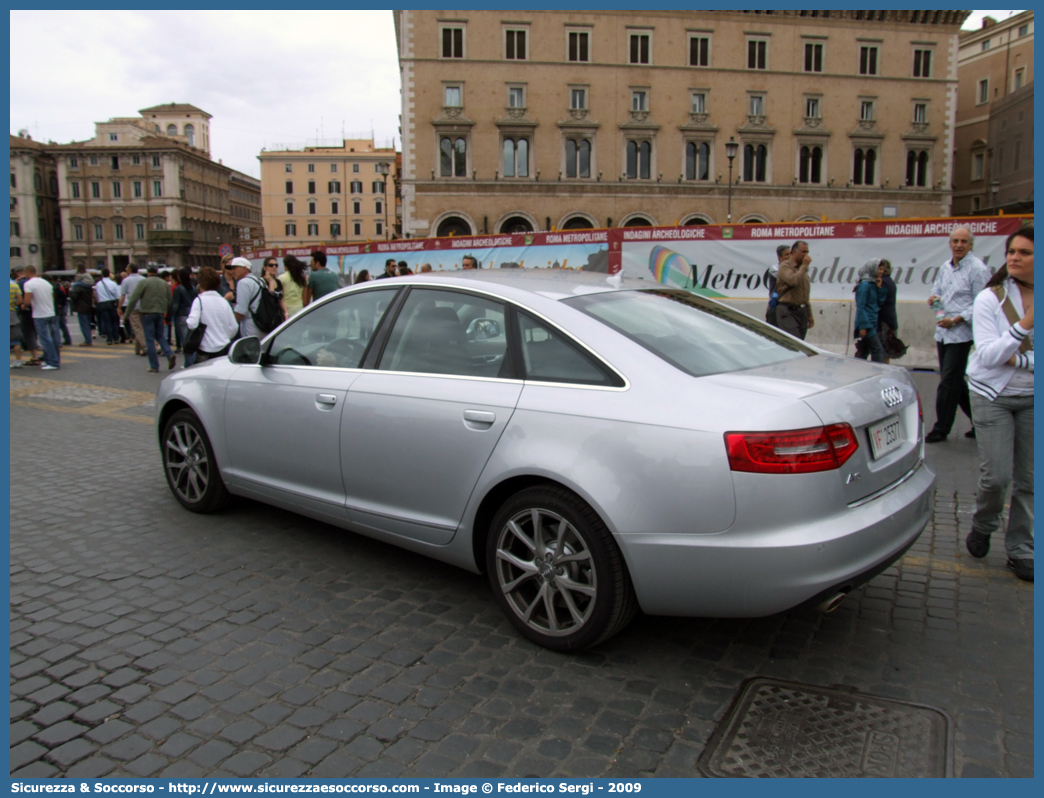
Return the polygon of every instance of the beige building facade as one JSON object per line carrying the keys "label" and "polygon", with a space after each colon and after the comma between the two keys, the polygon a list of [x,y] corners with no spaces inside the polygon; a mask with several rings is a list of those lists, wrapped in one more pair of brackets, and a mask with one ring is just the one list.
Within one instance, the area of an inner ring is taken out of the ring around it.
{"label": "beige building facade", "polygon": [[229,179],[229,196],[230,212],[235,234],[232,244],[245,248],[264,246],[265,239],[261,209],[261,183],[259,179],[232,169]]}
{"label": "beige building facade", "polygon": [[342,147],[306,146],[301,149],[264,151],[258,156],[261,163],[261,205],[266,247],[295,248],[370,240],[384,240],[394,237],[396,156],[394,148],[377,148],[372,139],[344,139]]}
{"label": "beige building facade", "polygon": [[955,142],[954,214],[993,212],[1000,208],[1024,212],[1032,209],[1033,189],[1033,129],[1034,13],[1031,9],[1000,22],[987,16],[978,30],[961,32],[958,62],[959,87],[958,91]]}
{"label": "beige building facade", "polygon": [[10,266],[33,265],[40,271],[63,268],[62,235],[58,203],[58,181],[55,160],[45,145],[34,141],[23,131],[17,136],[10,136]]}
{"label": "beige building facade", "polygon": [[[645,11],[406,11],[394,11],[402,81],[403,234],[414,237],[589,227],[934,216],[950,213],[958,31],[967,11]],[[736,145],[729,212],[729,142]]]}
{"label": "beige building facade", "polygon": [[[218,266],[220,245],[231,241],[235,233],[230,211],[229,182],[231,169],[210,160],[208,150],[188,143],[192,135],[197,145],[209,141],[208,114],[185,104],[175,104],[168,115],[150,113],[157,109],[142,109],[140,118],[119,118],[97,123],[93,140],[49,146],[57,165],[65,260],[71,266],[122,268],[129,263],[142,264],[153,261],[173,267]],[[186,137],[185,124],[198,126]],[[165,129],[181,124],[169,137]]]}

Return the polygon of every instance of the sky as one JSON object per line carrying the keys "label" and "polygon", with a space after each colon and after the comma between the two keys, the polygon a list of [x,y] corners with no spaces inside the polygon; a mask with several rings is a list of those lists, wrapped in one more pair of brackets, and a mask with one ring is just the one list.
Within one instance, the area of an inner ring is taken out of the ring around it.
{"label": "sky", "polygon": [[[262,148],[300,148],[308,143],[338,144],[341,137],[375,137],[378,146],[401,145],[397,124],[401,106],[392,11],[174,11],[62,11],[10,11],[11,134],[26,128],[34,140],[65,143],[93,138],[95,122],[136,115],[139,109],[170,102],[190,103],[211,114],[211,156],[235,169],[259,178],[258,154]],[[1019,11],[975,11],[963,27],[978,28],[985,14],[1001,20]]]}

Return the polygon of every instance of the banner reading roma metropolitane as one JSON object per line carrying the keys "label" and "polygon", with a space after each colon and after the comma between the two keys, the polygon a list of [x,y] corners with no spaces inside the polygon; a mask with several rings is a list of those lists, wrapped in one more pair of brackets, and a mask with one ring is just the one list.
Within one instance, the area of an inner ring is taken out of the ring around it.
{"label": "banner reading roma metropolitane", "polygon": [[[428,264],[435,273],[458,269],[465,254],[477,258],[481,268],[520,268],[569,269],[622,275],[690,289],[707,296],[740,299],[765,298],[767,268],[776,262],[776,246],[807,240],[812,258],[810,273],[813,300],[850,300],[859,267],[873,257],[889,259],[902,301],[926,300],[939,267],[950,257],[948,238],[955,227],[968,227],[975,237],[974,252],[994,270],[1002,264],[1005,238],[1033,217],[997,217],[914,220],[628,228],[403,240],[320,247],[328,255],[328,267],[353,281],[363,269],[373,276],[383,273],[387,258],[403,261],[416,273]],[[312,249],[272,249],[243,253],[259,263],[265,257],[292,255],[306,259]]]}

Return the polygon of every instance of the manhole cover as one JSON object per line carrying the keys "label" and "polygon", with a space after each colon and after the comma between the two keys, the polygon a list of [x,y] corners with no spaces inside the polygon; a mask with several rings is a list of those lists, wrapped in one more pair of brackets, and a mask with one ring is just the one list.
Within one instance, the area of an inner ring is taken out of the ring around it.
{"label": "manhole cover", "polygon": [[947,777],[952,775],[949,717],[944,712],[930,707],[852,692],[765,678],[748,679],[725,719],[718,727],[699,761],[699,768],[705,775],[720,777]]}

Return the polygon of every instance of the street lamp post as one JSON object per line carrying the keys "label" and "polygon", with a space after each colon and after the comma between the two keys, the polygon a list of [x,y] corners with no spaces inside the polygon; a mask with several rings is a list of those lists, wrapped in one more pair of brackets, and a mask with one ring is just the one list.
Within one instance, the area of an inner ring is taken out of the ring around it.
{"label": "street lamp post", "polygon": [[388,162],[381,162],[376,165],[377,173],[381,174],[384,178],[384,196],[383,200],[384,210],[384,229],[386,240],[390,238],[388,223],[388,200],[387,179],[390,172],[390,168]]}
{"label": "street lamp post", "polygon": [[727,220],[731,225],[731,203],[732,181],[733,162],[737,154],[739,146],[731,135],[729,140],[726,144],[726,153],[729,163],[728,201]]}

